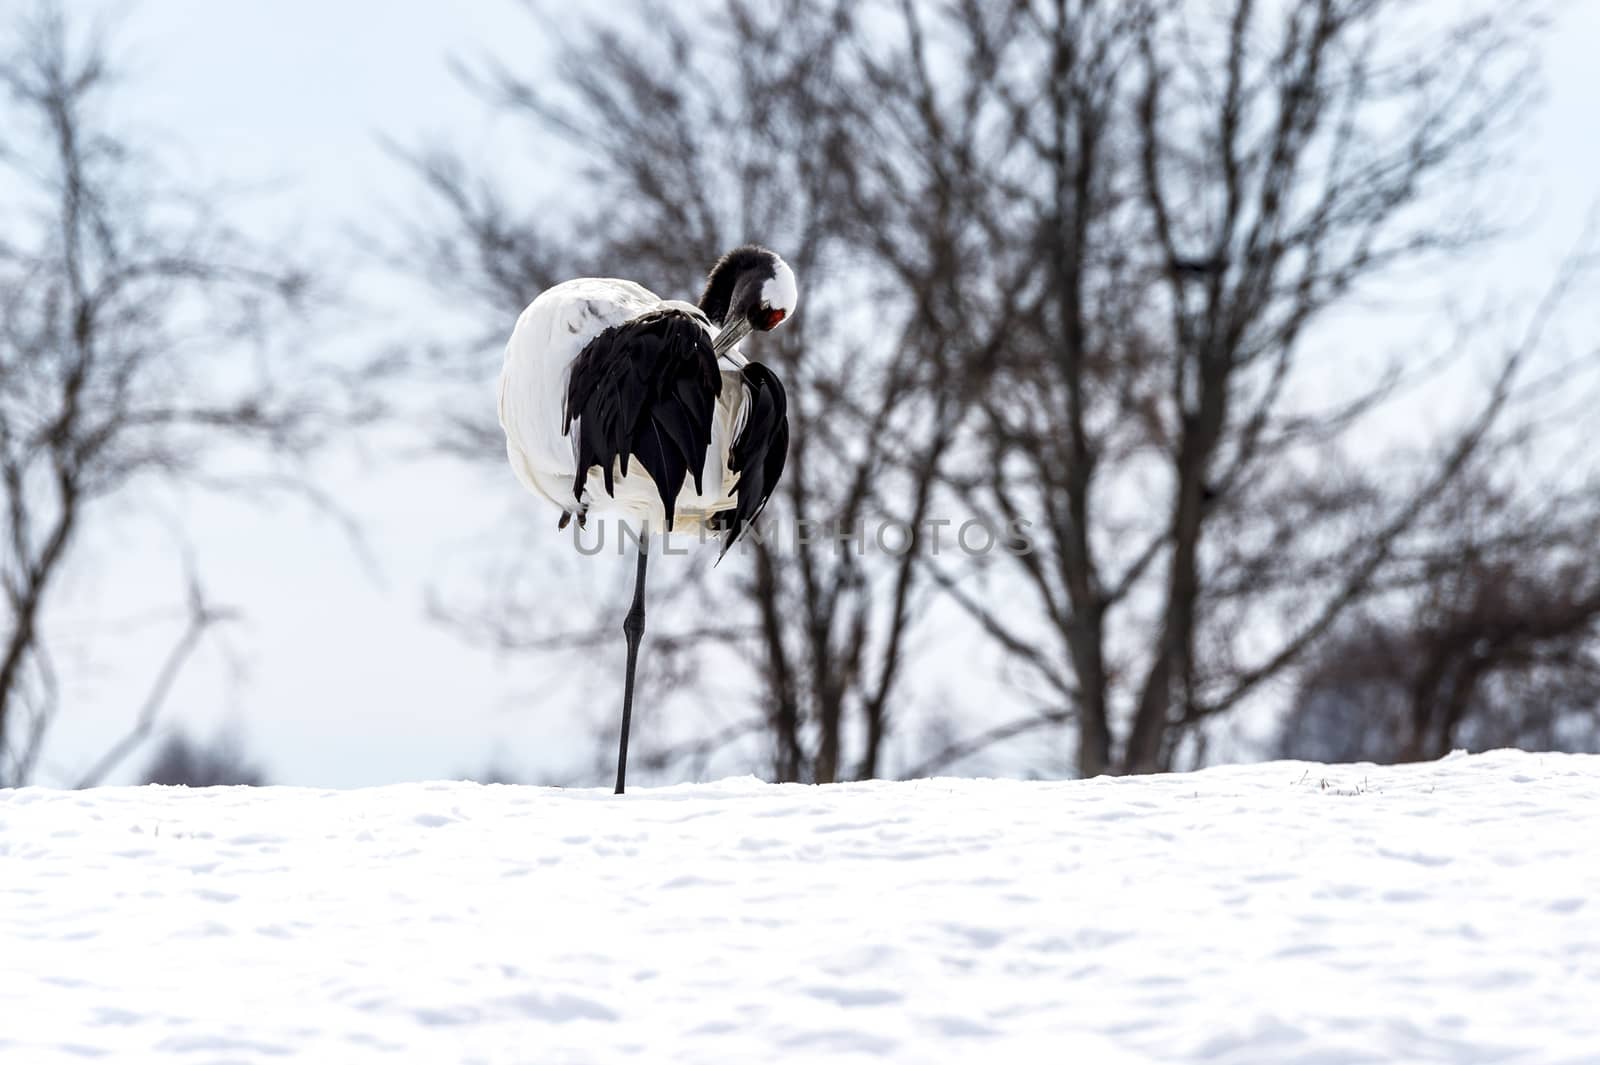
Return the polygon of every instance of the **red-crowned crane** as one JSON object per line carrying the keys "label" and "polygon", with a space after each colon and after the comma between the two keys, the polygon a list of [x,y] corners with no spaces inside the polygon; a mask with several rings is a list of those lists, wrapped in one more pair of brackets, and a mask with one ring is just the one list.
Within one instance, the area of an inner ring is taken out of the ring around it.
{"label": "red-crowned crane", "polygon": [[545,290],[522,312],[507,343],[499,393],[499,414],[511,466],[524,487],[561,508],[560,529],[575,516],[582,527],[591,509],[615,514],[640,526],[635,592],[623,625],[627,650],[616,787],[623,794],[638,648],[645,627],[644,592],[650,530],[709,529],[721,535],[723,555],[761,512],[782,474],[788,443],[785,391],[772,370],[745,357],[737,345],[752,332],[769,332],[794,313],[799,298],[794,273],[775,253],[751,244],[728,252],[713,266],[698,304],[661,298],[631,280],[581,277]]}

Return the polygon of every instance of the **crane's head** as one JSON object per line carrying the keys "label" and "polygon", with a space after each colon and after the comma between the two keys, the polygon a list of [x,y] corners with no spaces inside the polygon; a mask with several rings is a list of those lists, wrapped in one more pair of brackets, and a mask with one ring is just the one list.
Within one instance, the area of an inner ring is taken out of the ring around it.
{"label": "crane's head", "polygon": [[742,366],[745,360],[736,350],[737,344],[750,333],[771,331],[793,314],[798,302],[798,290],[794,274],[787,264],[772,251],[756,245],[745,245],[725,254],[711,270],[699,306],[720,330],[714,342],[716,354]]}

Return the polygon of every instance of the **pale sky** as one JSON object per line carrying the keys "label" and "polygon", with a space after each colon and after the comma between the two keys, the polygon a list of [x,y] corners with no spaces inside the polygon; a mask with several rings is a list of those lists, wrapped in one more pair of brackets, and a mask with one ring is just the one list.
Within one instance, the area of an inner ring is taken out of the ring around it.
{"label": "pale sky", "polygon": [[[442,462],[400,463],[349,453],[329,462],[321,478],[364,524],[378,572],[367,569],[332,524],[301,507],[261,509],[226,500],[138,501],[126,523],[92,532],[53,619],[65,702],[38,783],[73,779],[129,722],[158,659],[181,623],[174,552],[160,522],[182,523],[216,599],[245,607],[248,618],[196,660],[173,691],[165,720],[206,733],[231,720],[276,783],[345,786],[460,775],[494,762],[521,773],[561,769],[583,758],[591,743],[566,714],[539,707],[530,667],[470,648],[425,616],[425,589],[471,557],[469,547],[508,507],[532,505],[511,478]],[[514,64],[540,64],[543,44],[534,21],[515,3],[345,2],[214,3],[207,0],[148,0],[120,10],[120,41],[133,66],[122,103],[145,125],[165,132],[199,179],[273,184],[273,191],[247,199],[241,222],[258,233],[294,236],[400,330],[409,314],[425,333],[432,311],[412,293],[378,291],[344,237],[349,226],[377,224],[375,206],[418,203],[415,185],[379,145],[384,134],[406,142],[441,133],[495,165],[525,155],[527,142],[499,143],[504,132],[451,76],[446,59],[489,51]],[[1575,237],[1600,190],[1600,69],[1592,59],[1600,38],[1600,2],[1571,3],[1550,41],[1545,67],[1548,98],[1529,134],[1526,170],[1531,226],[1497,255],[1492,271],[1512,284],[1545,273]],[[483,365],[486,416],[492,418],[497,355]],[[129,781],[143,754],[116,779]]]}
{"label": "pale sky", "polygon": [[[319,478],[361,522],[378,566],[374,576],[333,524],[307,509],[195,498],[186,505],[156,503],[157,521],[135,521],[91,536],[53,631],[79,666],[40,777],[69,779],[129,721],[159,657],[181,625],[178,574],[164,520],[182,523],[215,599],[245,607],[246,618],[194,661],[172,693],[164,720],[208,731],[232,722],[276,782],[344,786],[457,775],[496,763],[521,770],[563,762],[564,751],[542,758],[548,744],[571,745],[567,720],[517,711],[529,679],[426,619],[424,590],[505,507],[521,503],[514,480],[485,477],[450,463],[393,463],[348,453],[319,466]],[[493,152],[488,119],[446,68],[450,54],[472,56],[496,41],[536,42],[532,21],[512,3],[453,5],[417,2],[217,4],[199,0],[151,0],[115,7],[122,53],[132,66],[125,103],[143,124],[166,132],[201,180],[273,186],[243,199],[246,226],[265,235],[299,234],[336,272],[366,269],[345,246],[346,227],[377,224],[374,207],[416,203],[415,188],[379,142],[447,133],[463,145]],[[425,329],[427,308],[387,305],[383,315],[414,312]],[[129,779],[141,759],[135,756],[119,779]]]}

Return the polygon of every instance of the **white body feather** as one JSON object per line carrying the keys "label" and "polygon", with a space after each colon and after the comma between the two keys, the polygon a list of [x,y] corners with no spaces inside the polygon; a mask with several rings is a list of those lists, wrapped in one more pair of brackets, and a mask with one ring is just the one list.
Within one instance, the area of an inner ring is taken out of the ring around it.
{"label": "white body feather", "polygon": [[[570,513],[580,509],[572,491],[576,465],[578,422],[574,421],[569,434],[562,431],[571,365],[586,346],[604,330],[656,309],[679,309],[704,319],[697,307],[678,301],[665,301],[634,282],[605,278],[585,278],[564,282],[543,292],[521,313],[507,344],[499,388],[499,418],[506,435],[508,458],[517,478],[530,490]],[[673,531],[693,531],[703,526],[713,513],[735,507],[734,490],[738,477],[727,470],[727,453],[744,417],[747,393],[740,373],[723,368],[721,392],[714,413],[711,439],[702,470],[702,492],[696,493],[693,477],[687,478],[676,500]],[[631,460],[626,477],[615,471],[615,498],[608,495],[598,466],[589,471],[584,498],[590,513],[613,513],[656,530],[665,529],[665,515],[656,485],[640,463]],[[718,331],[707,322],[708,336]]]}

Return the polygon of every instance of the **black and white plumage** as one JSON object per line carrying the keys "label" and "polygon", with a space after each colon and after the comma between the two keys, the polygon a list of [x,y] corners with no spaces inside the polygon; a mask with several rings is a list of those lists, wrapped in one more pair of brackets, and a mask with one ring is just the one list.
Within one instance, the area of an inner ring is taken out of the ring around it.
{"label": "black and white plumage", "polygon": [[774,373],[762,364],[751,362],[743,370],[745,391],[741,429],[733,441],[727,461],[728,470],[738,477],[735,508],[713,512],[709,524],[724,535],[723,553],[760,514],[778,483],[785,465],[788,443],[787,400],[781,383]]}
{"label": "black and white plumage", "polygon": [[[575,515],[582,525],[591,510],[614,513],[651,531],[702,528],[719,532],[725,552],[761,513],[782,475],[788,444],[786,395],[775,372],[745,358],[738,344],[751,333],[771,331],[795,312],[799,294],[792,270],[773,252],[751,244],[725,254],[712,269],[698,304],[660,298],[633,281],[593,278],[571,280],[544,291],[521,313],[508,343],[500,382],[499,415],[513,472],[528,489],[560,507],[562,527]],[[616,792],[623,792],[635,662],[642,629],[647,540],[641,540],[634,602],[624,626],[629,645]]]}
{"label": "black and white plumage", "polygon": [[512,469],[527,488],[581,519],[592,509],[641,522],[653,530],[713,529],[722,533],[724,551],[760,510],[780,477],[787,445],[786,401],[780,381],[769,368],[747,361],[738,345],[750,332],[771,330],[793,313],[799,299],[793,273],[774,253],[748,245],[724,256],[712,270],[699,305],[661,298],[631,281],[583,278],[546,289],[521,315],[508,345],[500,385],[500,417]]}
{"label": "black and white plumage", "polygon": [[652,480],[662,504],[665,528],[672,529],[677,499],[687,475],[692,474],[695,497],[703,495],[703,459],[711,445],[712,421],[723,384],[711,338],[703,323],[691,315],[676,310],[656,310],[605,330],[583,349],[571,367],[562,431],[574,440],[577,454],[572,492],[582,507],[588,472],[598,466],[608,496],[615,497],[615,476],[627,477],[632,457]]}

